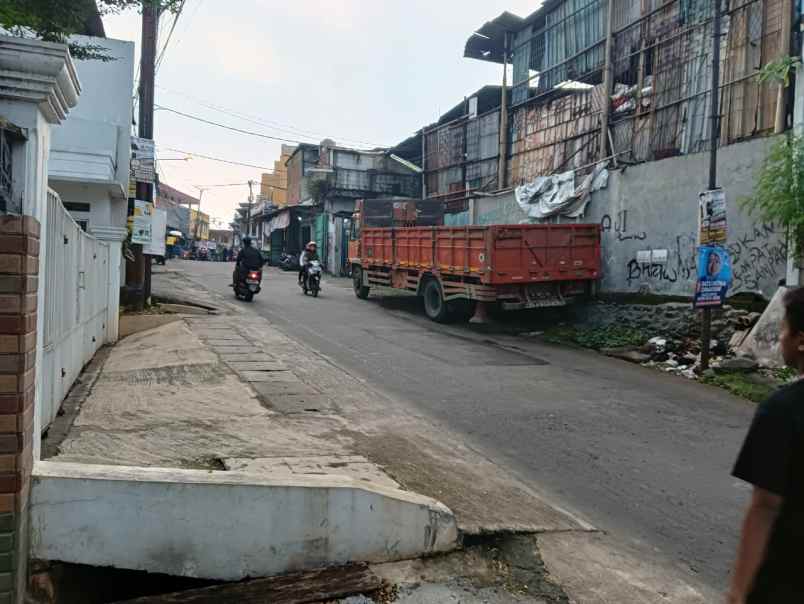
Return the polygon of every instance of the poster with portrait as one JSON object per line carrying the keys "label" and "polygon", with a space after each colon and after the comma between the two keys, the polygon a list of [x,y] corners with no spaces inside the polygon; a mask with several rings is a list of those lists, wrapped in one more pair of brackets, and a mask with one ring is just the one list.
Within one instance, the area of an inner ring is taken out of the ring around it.
{"label": "poster with portrait", "polygon": [[695,292],[694,303],[694,308],[710,308],[723,306],[728,289],[732,282],[732,270],[730,258],[727,250],[719,246],[700,246],[698,250],[698,279]]}
{"label": "poster with portrait", "polygon": [[699,197],[699,244],[707,246],[712,245],[725,245],[727,237],[727,213],[725,192],[721,189],[702,192]]}
{"label": "poster with portrait", "polygon": [[153,204],[140,200],[135,200],[134,205],[133,215],[129,216],[129,227],[131,231],[131,242],[134,244],[150,244],[152,239],[152,228]]}

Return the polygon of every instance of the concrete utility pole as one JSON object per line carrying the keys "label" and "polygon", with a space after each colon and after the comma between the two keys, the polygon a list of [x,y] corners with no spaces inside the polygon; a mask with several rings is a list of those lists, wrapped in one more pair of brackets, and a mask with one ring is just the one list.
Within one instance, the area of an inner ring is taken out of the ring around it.
{"label": "concrete utility pole", "polygon": [[[155,70],[158,24],[160,8],[157,0],[143,2],[141,56],[139,91],[139,113],[138,134],[139,138],[153,139]],[[136,289],[135,306],[141,310],[151,297],[151,258],[144,255],[142,245],[133,245],[135,258],[133,274]],[[136,199],[152,203],[154,199],[154,183],[136,183]]]}
{"label": "concrete utility pole", "polygon": [[251,230],[250,226],[251,220],[251,215],[253,200],[253,187],[254,181],[250,180],[248,181],[249,191],[248,205],[247,212],[246,227],[247,235],[251,236]]}
{"label": "concrete utility pole", "polygon": [[[713,30],[711,95],[710,152],[708,189],[713,192],[717,187],[717,163],[720,114],[719,93],[720,77],[721,11],[720,0],[714,0],[713,5],[714,12],[713,21]],[[702,314],[701,370],[709,369],[711,333],[711,308],[705,307]]]}

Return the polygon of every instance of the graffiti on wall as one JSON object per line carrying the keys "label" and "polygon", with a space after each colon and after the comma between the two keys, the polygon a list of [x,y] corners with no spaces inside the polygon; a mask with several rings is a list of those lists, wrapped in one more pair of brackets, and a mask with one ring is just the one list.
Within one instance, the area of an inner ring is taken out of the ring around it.
{"label": "graffiti on wall", "polygon": [[751,231],[740,234],[726,245],[731,257],[734,276],[733,291],[757,291],[761,289],[762,282],[775,279],[785,272],[788,250],[786,241],[777,230],[773,223],[755,225]]}
{"label": "graffiti on wall", "polygon": [[601,229],[604,233],[613,231],[616,235],[617,241],[637,240],[641,241],[646,239],[647,235],[645,231],[637,232],[628,232],[628,210],[620,210],[613,219],[609,214],[604,215],[601,220]]}

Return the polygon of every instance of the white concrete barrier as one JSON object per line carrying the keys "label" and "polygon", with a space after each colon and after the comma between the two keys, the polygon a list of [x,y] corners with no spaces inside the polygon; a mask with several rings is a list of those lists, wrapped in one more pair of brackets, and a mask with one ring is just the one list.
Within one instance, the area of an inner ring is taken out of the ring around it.
{"label": "white concrete barrier", "polygon": [[31,498],[32,558],[220,580],[235,580],[358,561],[379,562],[406,559],[453,549],[458,546],[458,532],[452,511],[434,500],[413,493],[361,483],[346,477],[325,476],[268,478],[235,472],[88,465],[41,461],[35,466]]}

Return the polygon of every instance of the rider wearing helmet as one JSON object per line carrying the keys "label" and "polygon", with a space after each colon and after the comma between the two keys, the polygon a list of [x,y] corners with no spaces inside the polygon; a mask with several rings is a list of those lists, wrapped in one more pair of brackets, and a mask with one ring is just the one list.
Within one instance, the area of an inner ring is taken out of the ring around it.
{"label": "rider wearing helmet", "polygon": [[246,236],[242,239],[243,247],[239,252],[236,259],[236,264],[234,278],[235,283],[237,283],[241,270],[261,270],[264,264],[264,260],[259,250],[252,246],[252,237]]}
{"label": "rider wearing helmet", "polygon": [[301,284],[306,275],[307,269],[312,261],[319,260],[317,253],[317,245],[315,241],[310,241],[305,247],[305,249],[300,256],[299,262],[300,266],[299,277],[298,275],[299,284]]}

